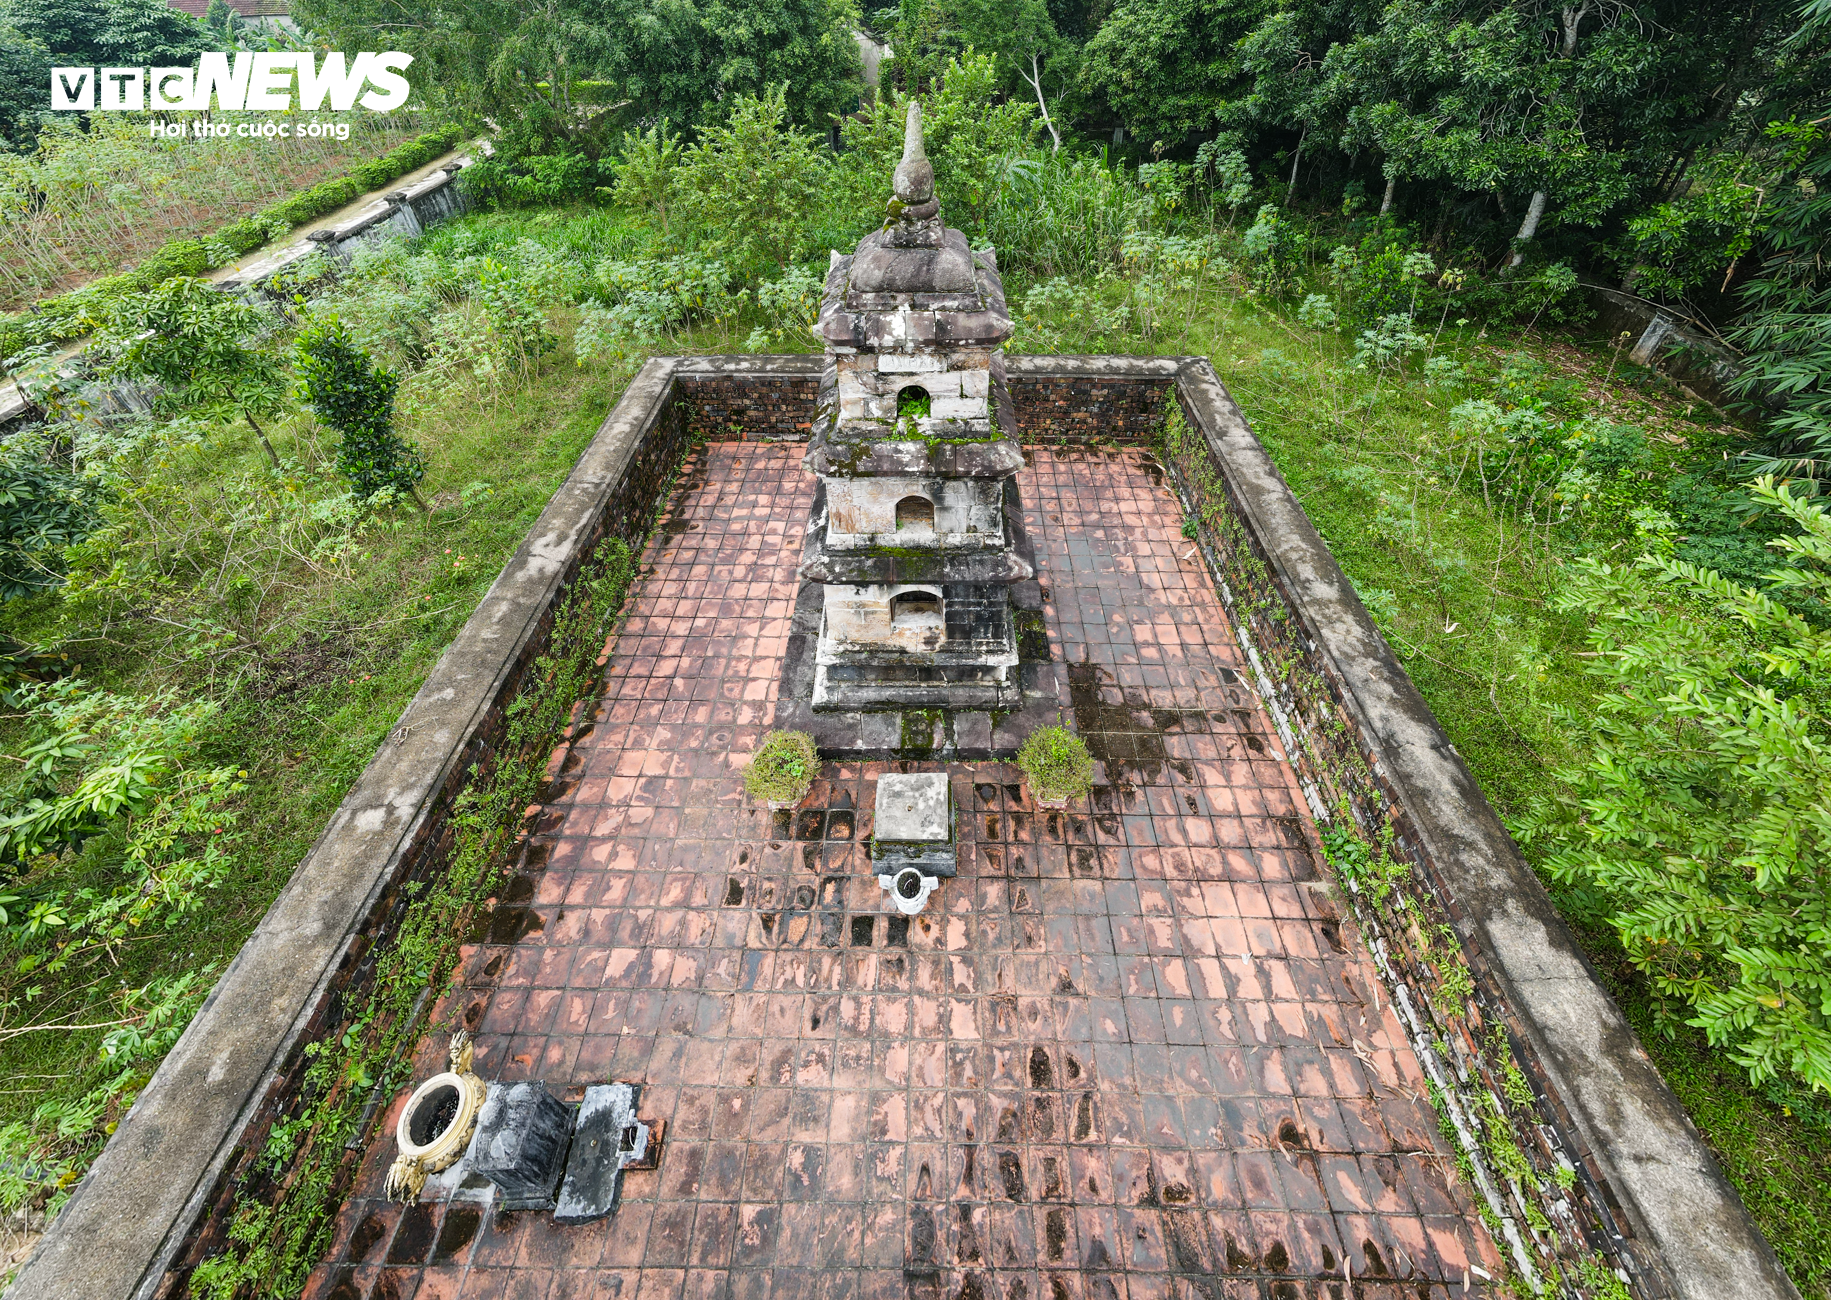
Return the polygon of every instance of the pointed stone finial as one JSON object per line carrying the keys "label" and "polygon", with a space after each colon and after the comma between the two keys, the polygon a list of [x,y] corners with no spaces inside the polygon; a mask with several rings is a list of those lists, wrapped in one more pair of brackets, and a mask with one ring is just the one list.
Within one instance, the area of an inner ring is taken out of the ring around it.
{"label": "pointed stone finial", "polygon": [[911,99],[908,109],[903,157],[894,174],[894,195],[904,205],[922,204],[932,199],[934,192],[934,175],[932,166],[926,156],[923,145],[920,100]]}

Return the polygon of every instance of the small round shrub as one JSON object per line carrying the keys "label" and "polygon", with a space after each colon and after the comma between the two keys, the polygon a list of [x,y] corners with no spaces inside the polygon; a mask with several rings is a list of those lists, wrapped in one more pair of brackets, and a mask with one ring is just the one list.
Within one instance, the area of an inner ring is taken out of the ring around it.
{"label": "small round shrub", "polygon": [[1020,749],[1016,762],[1031,781],[1034,794],[1040,799],[1063,799],[1086,795],[1092,789],[1093,761],[1085,742],[1062,727],[1053,725],[1033,732]]}
{"label": "small round shrub", "polygon": [[819,760],[814,740],[808,733],[796,731],[774,731],[767,734],[754,756],[745,776],[746,792],[754,799],[770,802],[799,802],[806,794],[818,770]]}
{"label": "small round shrub", "polygon": [[367,352],[358,346],[348,328],[333,315],[302,329],[295,343],[300,395],[323,422],[342,435],[336,453],[337,470],[349,480],[357,500],[367,502],[386,490],[413,496],[426,468],[425,456],[416,444],[399,436],[393,428],[393,402],[400,378],[393,372],[375,365]]}

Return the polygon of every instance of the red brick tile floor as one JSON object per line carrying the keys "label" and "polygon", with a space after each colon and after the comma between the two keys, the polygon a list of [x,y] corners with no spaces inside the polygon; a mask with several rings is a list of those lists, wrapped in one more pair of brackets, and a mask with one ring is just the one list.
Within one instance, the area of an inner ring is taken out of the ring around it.
{"label": "red brick tile floor", "polygon": [[[1180,529],[1180,510],[1146,451],[1033,452],[1020,484],[1042,571],[1052,652],[1069,666],[1069,711],[1101,761],[1089,810],[1039,814],[1007,764],[948,764],[963,829],[958,873],[911,923],[891,912],[866,860],[878,763],[831,764],[793,818],[746,805],[740,773],[772,716],[812,486],[796,446],[720,442],[705,448],[648,548],[593,731],[572,753],[573,784],[541,821],[546,862],[512,882],[441,1015],[476,1017],[478,1072],[487,1079],[545,1079],[556,1091],[614,1079],[642,1085],[642,1115],[668,1121],[659,1171],[628,1174],[614,1219],[567,1229],[540,1213],[498,1214],[463,1194],[403,1210],[379,1198],[396,1112],[377,1131],[313,1297],[724,1300],[1257,1300],[1485,1295],[1499,1260],[1440,1138],[1425,1084],[1352,926],[1340,923],[1315,864],[1314,835],[1217,600]],[[441,1069],[443,1032],[428,1035],[418,1064]]]}

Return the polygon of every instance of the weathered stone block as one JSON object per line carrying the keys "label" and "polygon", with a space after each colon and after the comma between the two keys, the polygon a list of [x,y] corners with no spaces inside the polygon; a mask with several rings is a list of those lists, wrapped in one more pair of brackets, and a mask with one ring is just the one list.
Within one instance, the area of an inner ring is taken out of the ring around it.
{"label": "weathered stone block", "polygon": [[477,1127],[469,1152],[471,1167],[501,1188],[505,1208],[538,1208],[551,1204],[562,1177],[572,1129],[573,1111],[537,1081],[508,1084],[492,1084],[477,1119]]}
{"label": "weathered stone block", "polygon": [[884,353],[875,355],[876,369],[887,374],[910,375],[938,372],[948,367],[950,361],[928,353]]}
{"label": "weathered stone block", "polygon": [[887,773],[878,779],[873,833],[876,841],[943,842],[951,838],[951,802],[947,774],[938,772],[907,774]]}
{"label": "weathered stone block", "polygon": [[988,405],[984,399],[962,398],[937,398],[931,402],[931,418],[939,420],[964,420],[985,419],[989,417]]}

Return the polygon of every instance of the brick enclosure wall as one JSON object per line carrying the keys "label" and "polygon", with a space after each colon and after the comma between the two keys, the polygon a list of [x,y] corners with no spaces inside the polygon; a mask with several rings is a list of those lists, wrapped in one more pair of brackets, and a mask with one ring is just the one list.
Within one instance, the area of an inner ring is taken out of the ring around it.
{"label": "brick enclosure wall", "polygon": [[[1432,858],[1447,823],[1436,803],[1481,806],[1466,843],[1496,850],[1513,912],[1536,898],[1546,911],[1528,918],[1561,944],[1549,904],[1460,767],[1464,786],[1434,786],[1429,754],[1449,746],[1382,642],[1375,656],[1351,646],[1376,634],[1206,362],[1194,358],[1014,358],[1008,383],[1020,430],[1029,443],[1156,443],[1174,391],[1195,439],[1171,437],[1169,471],[1200,531],[1199,540],[1317,818],[1333,830],[1354,823],[1407,867],[1404,883],[1377,901],[1345,877],[1341,896],[1365,929],[1420,1054],[1444,1080],[1445,1125],[1457,1121],[1497,1220],[1545,1276],[1550,1259],[1561,1261],[1568,1286],[1574,1265],[1598,1261],[1627,1270],[1636,1296],[1713,1295],[1695,1284],[1674,1286],[1658,1252],[1668,1251],[1700,1277],[1708,1271],[1698,1239],[1729,1244],[1711,1256],[1739,1263],[1741,1279],[1783,1274],[1642,1054],[1614,1074],[1642,1093],[1593,1096],[1604,1074],[1575,1068],[1544,1033],[1561,1008],[1507,996],[1500,971],[1510,950],[1486,951],[1471,920],[1493,927],[1503,911],[1457,861]],[[227,1227],[224,1214],[276,1117],[298,1098],[303,1044],[336,1032],[405,911],[408,884],[443,869],[451,808],[475,764],[490,762],[527,666],[547,648],[553,614],[580,567],[608,532],[633,541],[647,529],[685,449],[695,437],[806,438],[823,358],[725,357],[650,363],[550,507],[564,542],[555,556],[548,533],[532,534],[519,553],[530,565],[512,640],[492,640],[490,611],[482,608],[452,646],[491,694],[431,753],[431,728],[400,727],[381,748],[356,789],[392,785],[410,761],[439,781],[411,838],[385,855],[352,832],[347,856],[377,878],[310,961],[308,1013],[261,1016],[213,998],[193,1031],[238,1029],[243,1055],[277,1063],[274,1075],[236,1084],[236,1119],[208,1119],[209,1164],[179,1140],[161,1097],[192,1098],[207,1086],[198,1057],[179,1046],[122,1127],[120,1156],[60,1216],[21,1279],[20,1295],[136,1294],[163,1270],[165,1294]],[[1669,1221],[1636,1241],[1624,1201],[1644,1225],[1661,1190],[1685,1202],[1684,1224],[1713,1215],[1688,1245]],[[1342,674],[1397,680],[1409,716],[1363,717],[1356,692],[1367,685]],[[122,1229],[162,1186],[195,1187],[185,1208],[140,1213],[160,1247],[147,1270],[145,1237]],[[1481,1157],[1503,1128],[1532,1167],[1524,1183]],[[1684,1131],[1663,1145],[1623,1129],[1630,1117],[1652,1115]],[[1609,1019],[1606,997],[1559,996],[1595,1021]],[[1682,1167],[1702,1192],[1685,1196],[1659,1177]],[[1424,749],[1408,752],[1385,735],[1410,723]],[[1458,997],[1452,967],[1471,972],[1475,993]],[[1608,1051],[1639,1052],[1624,1026]],[[1538,1238],[1555,1226],[1560,1244],[1547,1256]],[[1530,1086],[1529,1102],[1513,1087],[1515,1062]],[[332,833],[312,853],[328,860],[340,837]],[[1583,1145],[1584,1124],[1605,1152],[1600,1160]],[[1563,1164],[1575,1166],[1574,1187],[1557,1189]],[[252,977],[232,966],[223,986]],[[1349,623],[1327,612],[1347,601]],[[309,858],[300,879],[319,880]]]}
{"label": "brick enclosure wall", "polygon": [[1069,446],[1093,442],[1146,443],[1156,441],[1173,382],[1153,376],[1089,376],[1081,375],[1039,376],[1010,374],[1007,381],[1023,443]]}
{"label": "brick enclosure wall", "polygon": [[[1007,375],[1007,386],[1022,440],[1032,444],[1149,443],[1157,439],[1174,380],[1167,374],[1125,374],[1035,373],[1031,365]],[[697,358],[693,369],[677,372],[677,402],[684,412],[685,428],[694,436],[717,440],[805,440],[810,433],[823,357],[797,356],[759,360],[795,364],[807,373],[785,375],[723,369],[718,358]],[[1048,359],[1026,358],[1031,363]]]}
{"label": "brick enclosure wall", "polygon": [[685,428],[693,435],[721,441],[730,440],[767,441],[808,439],[819,381],[819,373],[803,375],[776,376],[755,374],[680,373],[677,377],[676,403],[683,411]]}

